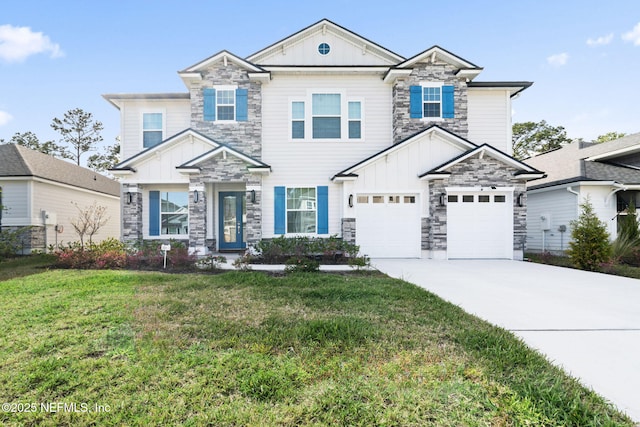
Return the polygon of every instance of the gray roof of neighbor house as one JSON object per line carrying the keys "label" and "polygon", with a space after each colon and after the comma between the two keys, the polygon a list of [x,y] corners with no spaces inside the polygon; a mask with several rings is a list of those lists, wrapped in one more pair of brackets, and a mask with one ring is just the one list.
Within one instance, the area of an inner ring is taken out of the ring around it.
{"label": "gray roof of neighbor house", "polygon": [[602,143],[587,143],[578,141],[549,152],[540,154],[525,160],[528,165],[546,171],[546,177],[529,182],[528,190],[581,181],[615,181],[621,184],[640,184],[640,132],[619,139]]}
{"label": "gray roof of neighbor house", "polygon": [[35,177],[114,196],[120,196],[120,186],[118,182],[89,169],[70,163],[16,144],[0,144],[0,180],[5,177]]}

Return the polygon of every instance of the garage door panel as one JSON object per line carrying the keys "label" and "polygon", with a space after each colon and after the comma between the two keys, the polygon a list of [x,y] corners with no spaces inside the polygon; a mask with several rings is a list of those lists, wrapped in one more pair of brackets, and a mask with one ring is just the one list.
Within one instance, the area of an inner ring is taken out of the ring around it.
{"label": "garage door panel", "polygon": [[[360,247],[361,252],[371,257],[396,257],[400,258],[409,257],[420,257],[421,230],[420,226],[419,207],[415,195],[401,195],[368,196],[368,201],[364,203],[364,196],[359,196],[356,208],[356,242]],[[375,199],[379,203],[373,203]]]}
{"label": "garage door panel", "polygon": [[[447,250],[449,258],[512,258],[513,214],[512,205],[507,194],[466,194],[462,193],[456,198],[449,197],[447,205]],[[463,200],[472,200],[467,202]]]}

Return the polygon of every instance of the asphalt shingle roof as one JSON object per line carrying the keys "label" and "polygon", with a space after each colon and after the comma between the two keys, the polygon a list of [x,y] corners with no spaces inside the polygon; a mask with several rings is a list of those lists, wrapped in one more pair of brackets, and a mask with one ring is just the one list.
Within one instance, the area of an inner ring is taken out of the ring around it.
{"label": "asphalt shingle roof", "polygon": [[4,177],[37,177],[76,187],[116,196],[120,194],[118,182],[91,170],[15,144],[0,144],[0,180]]}

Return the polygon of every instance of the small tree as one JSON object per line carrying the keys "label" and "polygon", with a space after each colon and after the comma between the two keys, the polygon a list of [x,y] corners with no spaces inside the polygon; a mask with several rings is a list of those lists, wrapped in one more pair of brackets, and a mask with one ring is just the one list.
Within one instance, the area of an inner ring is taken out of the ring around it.
{"label": "small tree", "polygon": [[99,134],[103,129],[103,124],[98,121],[94,121],[93,115],[79,108],[65,112],[63,120],[54,117],[51,127],[60,133],[64,142],[73,148],[70,159],[74,160],[80,166],[80,159],[82,154],[93,149],[96,143],[101,142],[104,138]]}
{"label": "small tree", "polygon": [[81,209],[75,202],[74,204],[80,213],[77,218],[70,221],[80,239],[81,247],[84,248],[84,239],[87,235],[89,239],[89,244],[91,244],[93,236],[107,223],[110,218],[106,216],[106,207],[98,205],[95,201],[93,204],[83,209]]}
{"label": "small tree", "polygon": [[568,255],[575,266],[581,269],[592,271],[598,271],[601,264],[608,261],[611,255],[611,245],[609,241],[609,235],[606,228],[606,224],[599,220],[595,213],[589,197],[580,205],[581,211],[578,220],[571,221],[572,232],[571,233],[572,240],[569,244]]}
{"label": "small tree", "polygon": [[634,243],[637,243],[640,238],[640,231],[638,227],[637,216],[635,204],[633,200],[631,200],[627,209],[627,215],[622,216],[620,223],[620,229],[618,234],[618,238],[622,238]]}

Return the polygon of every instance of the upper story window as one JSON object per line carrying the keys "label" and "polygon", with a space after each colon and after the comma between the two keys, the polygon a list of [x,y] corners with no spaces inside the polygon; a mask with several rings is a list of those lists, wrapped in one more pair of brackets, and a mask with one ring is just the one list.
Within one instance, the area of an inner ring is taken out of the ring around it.
{"label": "upper story window", "polygon": [[[292,101],[290,113],[291,123],[291,139],[334,140],[361,139],[363,132],[363,120],[362,101],[348,100],[344,93],[310,93],[305,101],[300,100]],[[311,104],[311,108],[306,108],[306,104]]]}
{"label": "upper story window", "polygon": [[223,122],[244,121],[248,121],[248,89],[238,88],[234,86],[215,86],[217,87],[203,89],[203,117],[205,121],[218,121]]}
{"label": "upper story window", "polygon": [[426,83],[419,86],[410,86],[410,118],[419,118],[431,120],[436,120],[448,118],[454,118],[454,86],[437,83]]}
{"label": "upper story window", "polygon": [[143,113],[143,147],[146,148],[152,147],[158,144],[162,141],[163,137],[163,113]]}

